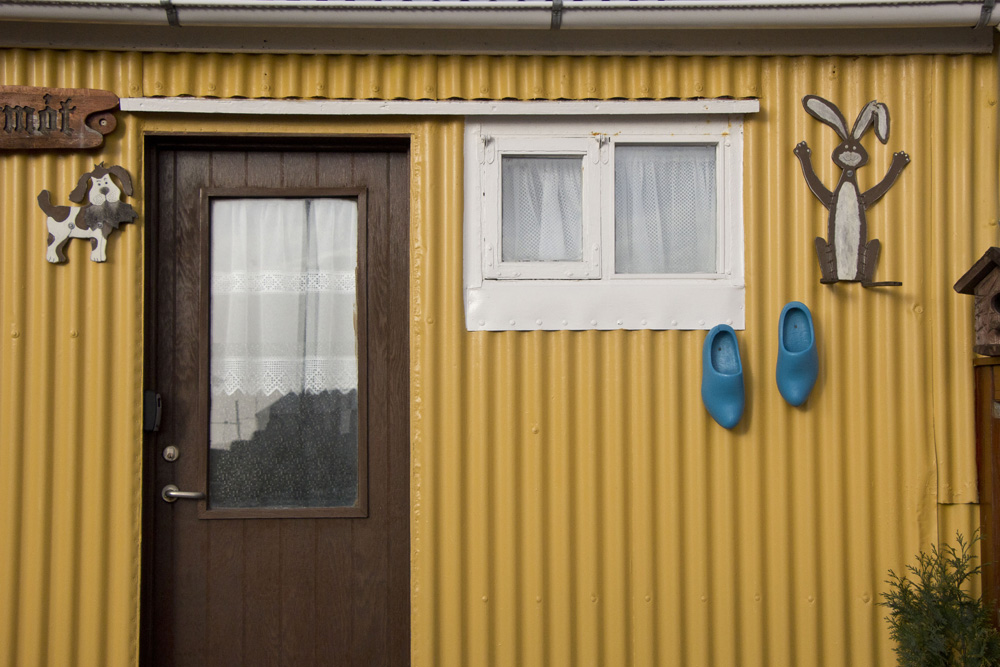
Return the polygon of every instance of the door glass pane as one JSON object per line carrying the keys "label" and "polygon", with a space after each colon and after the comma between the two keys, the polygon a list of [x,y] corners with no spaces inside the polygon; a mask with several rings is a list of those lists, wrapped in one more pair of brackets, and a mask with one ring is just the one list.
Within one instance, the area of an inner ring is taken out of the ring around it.
{"label": "door glass pane", "polygon": [[617,146],[615,152],[615,273],[645,274],[682,273],[717,273],[716,146]]}
{"label": "door glass pane", "polygon": [[502,178],[502,258],[503,262],[520,261],[582,261],[582,157],[554,157],[503,157],[501,164]]}
{"label": "door glass pane", "polygon": [[358,367],[356,327],[357,202],[349,199],[214,199],[211,208],[211,314],[209,508],[277,508],[354,506],[358,499]]}

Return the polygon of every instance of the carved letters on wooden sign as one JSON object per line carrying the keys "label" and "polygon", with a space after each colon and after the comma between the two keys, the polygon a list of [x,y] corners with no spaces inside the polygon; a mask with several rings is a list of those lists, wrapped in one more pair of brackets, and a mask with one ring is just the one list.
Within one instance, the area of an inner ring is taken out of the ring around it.
{"label": "carved letters on wooden sign", "polygon": [[84,149],[101,146],[104,136],[115,130],[116,120],[112,110],[118,108],[119,98],[109,91],[90,89],[62,89],[20,86],[0,86],[0,149],[25,150]]}

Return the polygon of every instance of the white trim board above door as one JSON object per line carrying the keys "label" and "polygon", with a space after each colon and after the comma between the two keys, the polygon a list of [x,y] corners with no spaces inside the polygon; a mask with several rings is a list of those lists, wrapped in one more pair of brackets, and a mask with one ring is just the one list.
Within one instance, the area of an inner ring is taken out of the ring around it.
{"label": "white trim board above door", "polygon": [[256,99],[232,99],[177,97],[136,97],[120,99],[120,110],[129,112],[263,115],[352,116],[408,115],[425,116],[492,116],[572,115],[579,116],[608,115],[702,115],[755,113],[760,111],[760,102],[756,99],[640,100],[540,101],[384,100]]}

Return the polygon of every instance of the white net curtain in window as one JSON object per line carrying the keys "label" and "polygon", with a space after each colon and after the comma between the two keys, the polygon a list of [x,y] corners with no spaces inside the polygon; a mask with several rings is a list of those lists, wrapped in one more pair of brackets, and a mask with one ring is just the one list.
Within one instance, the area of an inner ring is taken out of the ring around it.
{"label": "white net curtain in window", "polygon": [[355,275],[357,263],[357,203],[351,199],[218,199],[212,204],[211,351],[211,392],[216,396],[236,394],[267,396],[293,393],[314,394],[329,390],[345,392],[358,388],[358,370],[355,328]]}
{"label": "white net curtain in window", "polygon": [[504,157],[502,161],[502,261],[507,262],[544,261],[580,261],[582,257],[583,214],[582,210],[583,194],[582,157]]}
{"label": "white net curtain in window", "polygon": [[617,145],[615,151],[615,269],[617,273],[638,274],[689,273],[715,273],[717,269],[716,150],[714,146],[637,146]]}

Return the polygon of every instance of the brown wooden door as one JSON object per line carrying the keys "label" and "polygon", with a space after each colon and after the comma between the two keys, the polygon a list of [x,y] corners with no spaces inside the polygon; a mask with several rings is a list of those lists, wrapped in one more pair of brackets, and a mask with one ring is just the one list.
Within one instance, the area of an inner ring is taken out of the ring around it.
{"label": "brown wooden door", "polygon": [[[163,396],[160,431],[147,434],[143,650],[145,664],[178,666],[323,665],[409,665],[409,446],[408,413],[408,158],[405,145],[343,145],[324,148],[313,142],[234,147],[163,138],[149,141],[150,214],[147,283],[147,386]],[[251,229],[248,245],[282,262],[290,252],[271,236],[287,217],[305,220],[319,217],[317,231],[278,233],[300,252],[355,261],[354,273],[312,268],[299,275],[279,267],[264,277],[252,275],[258,260],[238,260],[229,274],[230,240]],[[249,364],[264,367],[234,380],[222,378],[223,357],[240,345],[242,321],[265,333],[248,335],[247,349],[276,347],[271,335],[302,341],[306,379],[261,379],[276,362],[267,357],[230,361],[238,370]],[[297,318],[286,313],[313,296],[313,283],[327,281],[331,272],[344,285],[317,297],[323,303]],[[267,302],[239,306],[252,312],[243,321],[226,309],[230,292]],[[165,501],[160,494],[169,485],[207,498]],[[340,233],[335,218],[346,210],[357,238]],[[349,367],[355,358],[355,374],[333,381],[331,368]]]}

